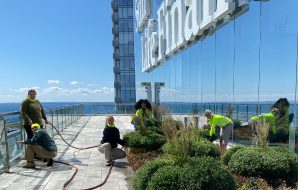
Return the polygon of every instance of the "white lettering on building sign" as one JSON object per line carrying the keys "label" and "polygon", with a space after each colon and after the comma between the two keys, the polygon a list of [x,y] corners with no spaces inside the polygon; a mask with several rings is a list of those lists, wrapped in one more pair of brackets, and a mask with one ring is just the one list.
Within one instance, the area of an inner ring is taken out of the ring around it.
{"label": "white lettering on building sign", "polygon": [[152,0],[136,0],[135,8],[136,22],[136,31],[139,32],[143,32],[144,30],[144,26],[148,21],[151,15],[151,6]]}
{"label": "white lettering on building sign", "polygon": [[[218,27],[216,22],[222,19],[225,23],[235,10],[236,5],[235,0],[164,0],[157,11],[158,20],[149,19],[152,0],[136,0],[136,6],[137,32],[143,32],[143,36],[141,37],[142,47],[142,71],[147,72],[184,48],[188,44],[194,41],[196,37],[201,36],[207,30],[214,30]],[[147,6],[143,6],[145,2]],[[223,25],[222,21],[219,25]]]}

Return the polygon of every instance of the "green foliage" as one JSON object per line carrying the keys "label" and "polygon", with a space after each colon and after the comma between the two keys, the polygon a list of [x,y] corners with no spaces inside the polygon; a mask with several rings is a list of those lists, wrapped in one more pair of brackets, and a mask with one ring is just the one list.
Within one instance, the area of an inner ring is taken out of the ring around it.
{"label": "green foliage", "polygon": [[157,127],[148,127],[147,130],[158,134],[164,135],[162,131],[161,132],[161,128]]}
{"label": "green foliage", "polygon": [[220,156],[220,151],[218,147],[212,143],[207,140],[202,140],[196,141],[193,143],[192,150],[190,150],[190,156],[193,157],[201,157],[208,156],[216,158]]}
{"label": "green foliage", "polygon": [[265,179],[273,179],[284,178],[290,171],[290,162],[288,157],[284,155],[286,153],[276,151],[271,149],[250,148],[247,148],[236,151],[232,156],[228,164],[229,168],[234,172],[241,175],[246,176],[257,177],[261,177]]}
{"label": "green foliage", "polygon": [[155,160],[147,162],[147,163],[143,165],[140,169],[136,171],[135,175],[133,176],[132,183],[134,190],[143,190],[147,189],[148,182],[149,182],[153,174],[161,167],[174,164],[172,163],[174,162],[170,160],[160,159],[155,159]]}
{"label": "green foliage", "polygon": [[214,159],[210,157],[205,157],[201,158],[197,158],[185,163],[180,174],[180,189],[195,190],[215,190],[219,189],[224,190],[232,190],[236,189],[236,184],[232,175],[224,168]]}
{"label": "green foliage", "polygon": [[276,133],[274,134],[271,129],[269,132],[269,141],[272,142],[282,142],[286,143],[288,141],[289,137],[289,128],[283,127],[277,127],[276,129]]}
{"label": "green foliage", "polygon": [[155,133],[151,131],[146,131],[146,132],[143,136],[140,132],[136,131],[134,132],[132,132],[125,134],[123,139],[124,139],[126,146],[136,148],[141,148],[152,149],[154,150],[160,148],[165,142],[166,144],[166,140],[165,136]]}
{"label": "green foliage", "polygon": [[198,131],[200,137],[206,139],[209,137],[209,129],[207,129],[199,128]]}
{"label": "green foliage", "polygon": [[292,185],[298,182],[298,155],[294,153],[289,153],[289,151],[286,155],[288,160],[289,160],[290,170],[286,175],[286,180],[288,184]]}
{"label": "green foliage", "polygon": [[196,128],[189,128],[181,130],[177,130],[175,127],[171,126],[163,126],[163,130],[167,138],[167,143],[163,148],[164,152],[169,154],[171,155],[183,157],[182,159],[187,159],[190,155],[191,150],[193,150],[193,145],[195,141],[199,140],[200,137],[198,133],[198,129]]}
{"label": "green foliage", "polygon": [[227,150],[223,156],[221,157],[221,161],[224,165],[228,166],[228,162],[229,162],[233,154],[239,150],[244,148],[246,147],[240,146],[236,146],[234,147],[233,147]]}
{"label": "green foliage", "polygon": [[218,147],[210,142],[202,139],[203,140],[198,140],[191,142],[185,142],[189,144],[187,145],[186,145],[182,143],[186,141],[182,141],[181,143],[175,144],[168,142],[162,147],[164,153],[169,154],[174,156],[189,157],[201,157],[208,156],[216,158],[220,156],[220,152]]}
{"label": "green foliage", "polygon": [[241,127],[241,121],[236,119],[234,120],[233,121],[233,128],[236,129]]}
{"label": "green foliage", "polygon": [[256,178],[248,178],[242,185],[239,189],[240,190],[272,190],[265,181],[261,181]]}
{"label": "green foliage", "polygon": [[265,119],[263,118],[261,118],[256,127],[256,130],[258,135],[254,136],[254,141],[256,142],[256,146],[264,149],[268,148],[268,143],[269,129],[269,125]]}
{"label": "green foliage", "polygon": [[182,169],[178,166],[166,166],[159,168],[153,175],[151,178],[151,179],[148,184],[148,190],[178,190],[181,183],[179,181],[179,174],[181,170]]}

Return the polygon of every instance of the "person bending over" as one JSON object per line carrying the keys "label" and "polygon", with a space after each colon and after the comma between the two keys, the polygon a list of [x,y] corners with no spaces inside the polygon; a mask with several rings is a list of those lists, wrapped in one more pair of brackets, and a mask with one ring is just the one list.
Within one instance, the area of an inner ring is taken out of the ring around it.
{"label": "person bending over", "polygon": [[[224,148],[228,145],[228,142],[232,131],[232,127],[233,127],[232,121],[230,118],[219,115],[211,114],[213,113],[209,110],[206,110],[205,113],[205,117],[207,118],[207,122],[210,127],[209,135],[209,139],[211,142],[219,138],[220,140],[220,146]],[[220,128],[222,128],[222,134],[220,134]]]}

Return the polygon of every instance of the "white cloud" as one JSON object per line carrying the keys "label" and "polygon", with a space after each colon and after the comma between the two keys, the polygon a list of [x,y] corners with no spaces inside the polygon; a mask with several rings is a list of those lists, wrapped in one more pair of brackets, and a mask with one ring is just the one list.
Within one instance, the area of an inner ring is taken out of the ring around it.
{"label": "white cloud", "polygon": [[62,83],[58,80],[48,80],[48,84],[51,84],[56,85]]}
{"label": "white cloud", "polygon": [[100,94],[112,94],[114,92],[114,88],[104,87],[103,88],[94,90],[95,93]]}
{"label": "white cloud", "polygon": [[39,87],[22,87],[24,88],[15,89],[11,90],[18,93],[27,93],[30,89],[34,89],[38,92],[37,93],[42,89]]}
{"label": "white cloud", "polygon": [[93,87],[97,85],[94,84],[89,84],[86,86]]}
{"label": "white cloud", "polygon": [[76,81],[72,81],[71,83],[70,81],[70,84],[75,86],[79,84],[80,83]]}
{"label": "white cloud", "polygon": [[106,95],[109,94],[113,94],[114,90],[113,88],[105,87],[93,90],[88,88],[87,88],[67,89],[59,87],[51,87],[42,89],[39,87],[34,87],[30,88],[26,88],[12,89],[13,92],[20,93],[25,93],[30,89],[36,89],[38,93],[38,96],[48,95],[55,96],[82,96],[100,94]]}
{"label": "white cloud", "polygon": [[70,94],[69,91],[69,90],[58,87],[49,87],[51,88],[46,88],[41,91],[41,94],[50,95],[66,95]]}

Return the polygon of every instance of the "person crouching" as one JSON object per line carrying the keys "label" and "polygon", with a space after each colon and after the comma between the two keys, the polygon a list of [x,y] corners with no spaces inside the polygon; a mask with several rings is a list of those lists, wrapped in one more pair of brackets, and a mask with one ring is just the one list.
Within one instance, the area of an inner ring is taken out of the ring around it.
{"label": "person crouching", "polygon": [[124,146],[124,142],[121,138],[120,140],[120,134],[118,128],[116,128],[114,124],[114,120],[113,116],[107,116],[106,121],[106,125],[103,132],[103,136],[101,141],[101,145],[98,150],[102,153],[106,154],[105,155],[105,158],[107,163],[106,166],[110,166],[113,164],[114,160],[119,159],[126,157],[126,155],[124,151],[116,147],[119,144],[123,146]]}
{"label": "person crouching", "polygon": [[38,123],[35,123],[31,125],[31,130],[33,131],[33,135],[32,139],[28,139],[24,141],[19,141],[16,143],[26,144],[27,146],[25,152],[25,158],[27,161],[27,165],[23,166],[25,168],[29,168],[33,169],[35,168],[34,157],[36,155],[40,158],[47,159],[47,166],[52,166],[53,164],[53,159],[57,154],[57,147],[54,141],[43,128],[42,130],[40,126]]}

